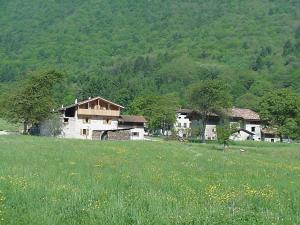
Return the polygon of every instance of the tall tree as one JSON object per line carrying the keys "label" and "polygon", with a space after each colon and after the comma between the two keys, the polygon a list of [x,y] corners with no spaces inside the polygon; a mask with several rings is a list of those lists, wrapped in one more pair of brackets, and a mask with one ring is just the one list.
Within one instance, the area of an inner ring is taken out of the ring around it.
{"label": "tall tree", "polygon": [[36,72],[32,74],[29,78],[23,81],[16,84],[15,91],[9,94],[2,104],[4,108],[4,116],[8,121],[15,122],[23,123],[24,127],[23,132],[27,134],[27,128],[29,124],[33,125],[38,123],[50,116],[52,109],[56,106],[53,97],[53,89],[63,78],[62,74],[54,71],[50,71],[48,72]]}
{"label": "tall tree", "polygon": [[280,138],[281,143],[284,135],[291,135],[291,133],[286,131],[294,124],[293,120],[296,119],[300,109],[299,102],[296,94],[288,89],[281,89],[276,91],[271,92],[263,96],[259,105],[260,111],[260,115],[265,124],[275,129]]}
{"label": "tall tree", "polygon": [[189,100],[191,105],[195,111],[199,113],[200,117],[201,124],[200,139],[205,143],[205,130],[210,113],[218,112],[222,111],[222,109],[231,107],[231,95],[229,94],[229,90],[223,81],[217,80],[206,80],[191,86],[189,92]]}
{"label": "tall tree", "polygon": [[153,95],[140,96],[134,99],[134,101],[130,104],[129,109],[129,113],[134,114],[139,114],[145,116],[149,130],[153,132],[160,129],[164,132],[170,129],[174,123],[176,119],[176,110],[179,106],[177,96],[173,94],[159,95],[151,94]]}

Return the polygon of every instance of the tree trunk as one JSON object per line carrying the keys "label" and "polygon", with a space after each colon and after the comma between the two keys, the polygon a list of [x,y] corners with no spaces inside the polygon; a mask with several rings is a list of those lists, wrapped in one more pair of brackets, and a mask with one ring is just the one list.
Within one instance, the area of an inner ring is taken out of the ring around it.
{"label": "tree trunk", "polygon": [[206,130],[202,131],[200,135],[200,139],[201,143],[205,143],[205,131]]}
{"label": "tree trunk", "polygon": [[205,143],[205,134],[206,126],[206,122],[203,118],[202,123],[202,129],[200,135],[200,137],[201,143]]}
{"label": "tree trunk", "polygon": [[24,121],[23,126],[23,133],[24,135],[28,133],[27,130],[27,124],[28,126],[27,121]]}
{"label": "tree trunk", "polygon": [[283,141],[283,139],[282,134],[279,134],[281,144]]}

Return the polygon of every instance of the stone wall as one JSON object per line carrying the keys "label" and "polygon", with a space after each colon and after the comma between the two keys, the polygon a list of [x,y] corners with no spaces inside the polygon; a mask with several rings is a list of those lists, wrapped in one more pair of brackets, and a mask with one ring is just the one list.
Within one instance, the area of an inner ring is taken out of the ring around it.
{"label": "stone wall", "polygon": [[130,130],[121,130],[119,131],[108,131],[107,136],[108,134],[108,140],[130,140],[131,134],[130,135]]}

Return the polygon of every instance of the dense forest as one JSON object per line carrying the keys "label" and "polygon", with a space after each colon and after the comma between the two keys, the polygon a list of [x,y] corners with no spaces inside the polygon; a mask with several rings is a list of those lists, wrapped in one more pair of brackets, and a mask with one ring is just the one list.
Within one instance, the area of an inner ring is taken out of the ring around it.
{"label": "dense forest", "polygon": [[15,81],[23,80],[31,71],[42,70],[56,70],[66,75],[66,83],[57,87],[57,104],[72,102],[75,97],[82,99],[86,97],[100,95],[127,106],[135,97],[154,93],[159,94],[176,93],[181,101],[181,105],[185,106],[186,87],[200,80],[213,79],[220,79],[227,83],[234,98],[234,105],[256,109],[260,97],[268,91],[280,88],[290,88],[299,93],[300,89],[300,0],[230,0],[226,1],[216,0],[120,0],[116,1],[106,0],[51,0],[47,1],[37,0],[0,0],[0,88],[1,94],[12,87]]}

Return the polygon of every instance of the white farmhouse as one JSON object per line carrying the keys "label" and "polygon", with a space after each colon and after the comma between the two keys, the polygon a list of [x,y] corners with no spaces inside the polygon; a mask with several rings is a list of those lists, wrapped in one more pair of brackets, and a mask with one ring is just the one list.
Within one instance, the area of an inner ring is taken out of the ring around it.
{"label": "white farmhouse", "polygon": [[[249,109],[237,108],[233,108],[228,110],[227,111],[227,116],[229,120],[231,125],[237,126],[237,132],[229,137],[233,140],[252,140],[261,141],[261,130],[262,128],[259,115],[255,112]],[[179,131],[181,126],[179,124],[185,123],[188,124],[188,129],[199,124],[200,113],[199,113],[189,109],[179,109],[177,112],[177,120],[174,126],[176,131]],[[205,138],[208,140],[217,140],[217,133],[216,129],[218,124],[220,124],[220,116],[214,113],[210,113],[205,130]]]}
{"label": "white farmhouse", "polygon": [[232,141],[233,140],[240,140],[238,141],[245,140],[250,140],[261,141],[261,131],[262,127],[259,115],[255,112],[253,110],[241,108],[233,108],[228,112],[229,118],[230,116],[231,123],[237,123],[239,128],[237,132],[231,136]]}
{"label": "white farmhouse", "polygon": [[174,125],[174,128],[178,135],[178,136],[182,137],[186,137],[190,135],[190,128],[191,122],[189,118],[188,117],[188,113],[186,109],[178,109],[176,112],[176,121]]}
{"label": "white farmhouse", "polygon": [[[61,137],[68,138],[99,140],[144,140],[144,127],[146,120],[141,116],[135,116],[121,115],[121,111],[124,107],[101,97],[95,97],[78,103],[76,99],[74,104],[64,107],[59,110],[63,124],[62,128]],[[40,133],[43,135],[47,135],[47,127],[43,123],[40,127]]]}

